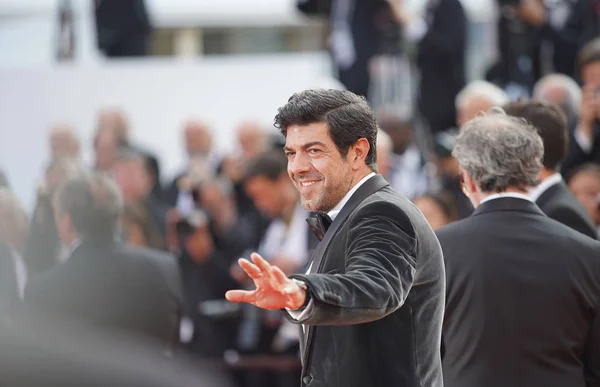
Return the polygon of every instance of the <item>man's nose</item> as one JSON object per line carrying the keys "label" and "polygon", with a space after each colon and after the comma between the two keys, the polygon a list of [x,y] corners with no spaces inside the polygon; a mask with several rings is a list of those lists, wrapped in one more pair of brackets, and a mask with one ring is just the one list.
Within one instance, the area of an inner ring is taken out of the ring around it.
{"label": "man's nose", "polygon": [[288,160],[288,172],[293,175],[303,174],[311,170],[312,166],[309,158],[305,155],[298,153]]}

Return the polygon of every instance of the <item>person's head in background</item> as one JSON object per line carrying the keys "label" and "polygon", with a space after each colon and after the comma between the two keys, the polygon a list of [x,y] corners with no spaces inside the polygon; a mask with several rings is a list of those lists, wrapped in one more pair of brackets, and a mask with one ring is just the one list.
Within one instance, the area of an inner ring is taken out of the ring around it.
{"label": "person's head in background", "polygon": [[568,185],[570,190],[587,211],[590,216],[596,225],[600,225],[600,165],[591,163],[584,164],[574,170],[568,178]]}
{"label": "person's head in background", "polygon": [[413,131],[414,124],[410,115],[407,111],[403,111],[399,109],[389,110],[391,109],[382,109],[377,112],[377,122],[380,130],[382,130],[390,137],[392,144],[392,154],[402,155],[412,143],[414,138]]}
{"label": "person's head in background", "polygon": [[144,200],[148,195],[152,188],[152,183],[150,174],[147,167],[147,159],[140,153],[128,148],[123,148],[119,154],[119,156],[112,169],[113,176],[123,198],[126,203],[138,203]]}
{"label": "person's head in background", "polygon": [[448,130],[436,133],[434,140],[434,152],[438,174],[445,179],[457,179],[459,175],[459,166],[457,160],[452,155],[452,151],[459,131],[455,129],[448,129]]}
{"label": "person's head in background", "polygon": [[392,161],[393,143],[391,137],[387,133],[380,129],[378,129],[377,136],[377,168],[379,172],[384,178],[388,178],[390,174],[392,166]]}
{"label": "person's head in background", "polygon": [[121,218],[123,227],[124,239],[126,243],[133,246],[154,248],[159,250],[164,244],[160,232],[156,228],[150,219],[148,211],[146,207],[138,203],[133,204],[126,204]]}
{"label": "person's head in background", "polygon": [[72,127],[60,124],[51,128],[49,140],[50,142],[51,156],[52,158],[65,157],[79,158],[80,154],[80,142]]}
{"label": "person's head in background", "polygon": [[71,246],[76,240],[108,243],[117,239],[120,229],[120,219],[122,215],[124,204],[118,188],[111,178],[101,173],[86,173],[78,177],[68,180],[59,187],[54,201],[55,219],[61,241],[66,246]]}
{"label": "person's head in background", "polygon": [[580,86],[571,78],[563,74],[548,74],[540,79],[535,85],[533,91],[533,99],[553,103],[560,107],[567,119],[568,124],[571,125],[575,123],[578,117],[582,96],[582,92]]}
{"label": "person's head in background", "polygon": [[486,81],[478,80],[468,84],[460,91],[455,100],[455,105],[457,113],[457,126],[460,128],[467,122],[481,114],[486,113],[493,107],[502,105],[509,102],[509,97],[502,89],[495,85]]}
{"label": "person's head in background", "polygon": [[111,170],[119,156],[119,149],[121,148],[122,142],[114,131],[98,131],[93,141],[95,162],[95,169],[102,172],[107,172]]}
{"label": "person's head in background", "polygon": [[236,130],[237,141],[241,151],[241,157],[246,160],[250,160],[258,156],[268,150],[270,143],[270,139],[269,134],[261,125],[256,122],[250,121],[245,121],[238,126]]}
{"label": "person's head in background", "polygon": [[256,207],[267,216],[271,218],[284,218],[291,217],[299,199],[298,193],[290,179],[287,172],[287,164],[285,156],[280,152],[272,151],[261,155],[250,162],[245,175],[245,179],[244,188]]}
{"label": "person's head in background", "polygon": [[542,140],[535,128],[523,119],[509,116],[502,113],[493,112],[489,115],[478,117],[466,123],[461,129],[456,141],[453,151],[453,156],[457,159],[460,166],[463,190],[475,208],[479,206],[482,200],[493,194],[509,192],[527,195],[530,188],[539,184],[538,176],[543,166],[542,161],[544,149]]}
{"label": "person's head in background", "polygon": [[128,120],[123,110],[116,108],[104,108],[98,113],[97,124],[97,133],[105,131],[111,132],[115,134],[120,141],[128,142],[130,136]]}
{"label": "person's head in background", "polygon": [[547,102],[532,100],[524,100],[516,102],[511,102],[501,107],[507,115],[522,118],[534,126],[537,130],[543,141],[544,149],[543,168],[538,177],[543,180],[558,172],[562,161],[566,155],[568,144],[568,134],[567,121],[565,115],[557,105]]}
{"label": "person's head in background", "polygon": [[29,221],[28,216],[14,192],[7,188],[0,188],[0,241],[15,250],[22,251],[26,240],[29,228]]}
{"label": "person's head in background", "polygon": [[206,123],[199,120],[189,120],[184,125],[183,133],[185,149],[190,158],[197,156],[208,157],[212,150],[213,142],[212,135],[210,129]]}
{"label": "person's head in background", "polygon": [[57,157],[50,161],[46,168],[44,182],[39,188],[38,194],[51,198],[62,183],[67,180],[75,177],[83,173],[83,168],[79,161],[79,159],[70,157]]}
{"label": "person's head in background", "polygon": [[457,220],[458,220],[458,214],[457,203],[451,194],[445,191],[441,191],[436,193],[427,193],[414,199],[413,202],[423,214],[431,227],[435,230]]}

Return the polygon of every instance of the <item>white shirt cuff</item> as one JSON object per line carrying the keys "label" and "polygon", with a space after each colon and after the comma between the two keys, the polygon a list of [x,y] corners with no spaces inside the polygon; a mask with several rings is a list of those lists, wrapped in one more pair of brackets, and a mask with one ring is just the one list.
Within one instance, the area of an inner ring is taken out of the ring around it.
{"label": "white shirt cuff", "polygon": [[408,24],[404,28],[404,36],[411,42],[415,42],[419,41],[424,37],[428,30],[428,26],[424,19],[419,18],[413,20]]}
{"label": "white shirt cuff", "polygon": [[305,308],[305,309],[301,311],[295,310],[290,310],[286,308],[286,309],[288,313],[294,320],[298,321],[310,314],[314,306],[313,299],[311,299],[308,304]]}
{"label": "white shirt cuff", "polygon": [[592,140],[585,135],[580,129],[579,127],[575,129],[574,133],[574,137],[577,143],[585,153],[590,153],[592,149],[593,145]]}

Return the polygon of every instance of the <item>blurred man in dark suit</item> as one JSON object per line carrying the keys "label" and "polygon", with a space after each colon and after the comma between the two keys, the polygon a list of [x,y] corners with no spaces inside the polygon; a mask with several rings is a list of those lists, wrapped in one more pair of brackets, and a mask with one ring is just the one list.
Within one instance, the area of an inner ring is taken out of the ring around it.
{"label": "blurred man in dark suit", "polygon": [[568,151],[561,172],[566,178],[573,169],[587,162],[600,163],[600,37],[586,44],[579,53],[579,65],[581,76],[583,92],[578,122],[573,132]]}
{"label": "blurred man in dark suit", "polygon": [[528,188],[537,184],[544,154],[543,143],[535,128],[521,119],[504,115],[496,114],[475,119],[462,127],[453,152],[460,165],[464,191],[477,210],[469,217],[439,229],[437,234],[443,250],[446,267],[447,287],[442,349],[444,385],[448,387],[504,387],[508,386],[589,387],[600,385],[600,243],[544,215],[528,196]]}
{"label": "blurred man in dark suit", "polygon": [[568,141],[568,131],[566,118],[558,106],[543,102],[535,101],[522,101],[506,104],[503,108],[508,115],[523,118],[536,127],[543,141],[544,147],[543,167],[539,175],[540,184],[529,190],[530,197],[546,215],[578,231],[595,239],[597,238],[596,231],[592,221],[587,214],[584,208],[570,192],[558,171],[566,153]]}
{"label": "blurred man in dark suit", "polygon": [[387,0],[296,0],[298,9],[307,14],[320,14],[329,16],[329,30],[328,44],[337,73],[338,78],[347,90],[368,97],[371,83],[370,67],[372,59],[380,54],[402,55],[400,28],[394,18]]}
{"label": "blurred man in dark suit", "polygon": [[418,104],[419,110],[432,132],[438,132],[453,127],[456,121],[455,98],[465,84],[465,56],[467,19],[463,8],[459,0],[427,0],[424,18],[415,18],[410,16],[405,8],[403,0],[389,0],[397,19],[404,29],[404,35],[410,40],[418,43],[418,52],[417,63],[420,73],[420,92]]}
{"label": "blurred man in dark suit", "polygon": [[178,267],[173,257],[154,250],[128,247],[117,240],[119,220],[123,210],[123,201],[115,184],[106,176],[99,174],[91,174],[74,178],[64,183],[56,194],[55,211],[57,226],[62,242],[73,249],[67,262],[50,270],[30,283],[25,292],[23,313],[27,316],[33,314],[33,318],[53,322],[76,323],[111,332],[124,332],[130,335],[157,341],[170,346],[178,342],[179,322],[182,311],[181,287]]}

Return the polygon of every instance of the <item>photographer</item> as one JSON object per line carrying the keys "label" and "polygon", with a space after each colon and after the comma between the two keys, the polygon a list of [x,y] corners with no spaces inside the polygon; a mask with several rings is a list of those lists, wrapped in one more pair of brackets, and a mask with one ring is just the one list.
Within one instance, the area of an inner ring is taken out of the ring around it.
{"label": "photographer", "polygon": [[539,61],[539,53],[541,42],[541,27],[546,18],[546,11],[543,4],[540,0],[497,0],[499,9],[498,32],[498,51],[499,57],[498,62],[489,69],[486,76],[487,80],[504,88],[512,99],[520,97],[529,97],[534,84],[541,75],[541,67]]}
{"label": "photographer", "polygon": [[238,286],[229,274],[230,265],[250,246],[245,245],[243,232],[245,221],[238,219],[227,181],[206,174],[201,176],[197,175],[189,175],[180,181],[180,198],[177,208],[171,210],[167,216],[167,244],[169,249],[179,257],[183,280],[185,297],[192,330],[187,332],[182,340],[187,342],[192,351],[203,356],[222,358],[224,351],[234,346],[233,340],[237,329],[237,319],[234,311],[227,310],[228,305],[223,296],[226,291]]}
{"label": "photographer", "polygon": [[580,165],[588,162],[600,164],[600,45],[600,37],[585,45],[579,54],[579,65],[583,86],[583,91],[579,118],[578,123],[570,138],[568,151],[565,159],[562,164],[561,173],[565,177],[569,175],[572,170]]}

